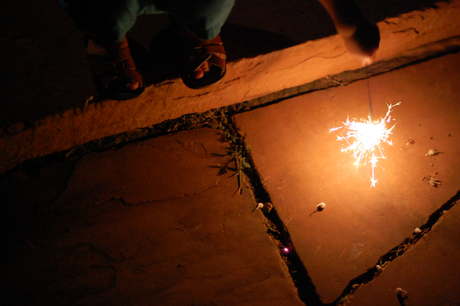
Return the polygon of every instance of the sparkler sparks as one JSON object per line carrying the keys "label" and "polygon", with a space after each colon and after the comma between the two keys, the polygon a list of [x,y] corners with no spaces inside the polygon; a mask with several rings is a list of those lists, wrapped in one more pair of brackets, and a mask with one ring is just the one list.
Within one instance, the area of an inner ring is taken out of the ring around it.
{"label": "sparkler sparks", "polygon": [[337,141],[345,141],[349,144],[346,148],[342,148],[341,152],[352,152],[352,157],[356,159],[355,164],[358,167],[362,161],[365,165],[370,162],[372,168],[371,187],[374,187],[378,180],[375,178],[374,169],[379,158],[385,159],[380,146],[383,142],[389,145],[393,145],[389,137],[392,133],[393,126],[387,129],[387,125],[391,119],[390,115],[392,107],[400,105],[401,101],[393,105],[388,105],[388,110],[385,117],[373,122],[370,118],[366,120],[362,118],[358,121],[347,119],[343,124],[343,126],[331,128],[329,132],[335,132],[342,129],[345,136],[337,136]]}

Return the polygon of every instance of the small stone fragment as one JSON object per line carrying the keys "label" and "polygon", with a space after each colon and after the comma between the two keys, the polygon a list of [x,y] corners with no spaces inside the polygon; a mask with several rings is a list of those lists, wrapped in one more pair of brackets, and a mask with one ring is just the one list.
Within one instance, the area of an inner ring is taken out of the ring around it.
{"label": "small stone fragment", "polygon": [[327,205],[323,202],[322,202],[316,206],[316,210],[311,213],[310,216],[315,213],[317,212],[321,212],[326,206]]}
{"label": "small stone fragment", "polygon": [[256,211],[254,210],[259,210],[260,209],[261,210],[264,206],[264,204],[262,203],[258,203],[255,208],[254,208],[252,212]]}
{"label": "small stone fragment", "polygon": [[415,228],[414,233],[416,234],[420,234],[422,232],[420,228]]}
{"label": "small stone fragment", "polygon": [[[433,187],[438,187],[439,184],[440,186],[442,182],[433,176],[431,175],[430,175],[427,177],[422,178],[422,181],[426,180],[428,184],[429,184]],[[436,171],[435,175],[438,174]]]}
{"label": "small stone fragment", "polygon": [[431,148],[432,149],[429,149],[427,153],[426,152],[425,156],[435,156],[442,153],[443,152],[440,152],[435,149]]}
{"label": "small stone fragment", "polygon": [[407,299],[407,291],[406,291],[401,288],[397,288],[396,291],[396,293],[398,297],[403,299]]}
{"label": "small stone fragment", "polygon": [[439,185],[441,185],[441,181],[437,179],[434,177],[430,177],[429,182],[428,182],[431,186],[436,187]]}
{"label": "small stone fragment", "polygon": [[267,214],[270,213],[273,208],[273,206],[270,202],[266,202],[261,210],[265,213]]}

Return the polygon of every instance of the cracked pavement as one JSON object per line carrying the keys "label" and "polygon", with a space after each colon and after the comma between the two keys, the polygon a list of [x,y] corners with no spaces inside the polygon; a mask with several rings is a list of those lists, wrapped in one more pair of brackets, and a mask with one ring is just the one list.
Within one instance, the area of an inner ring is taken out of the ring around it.
{"label": "cracked pavement", "polygon": [[[447,55],[421,60],[409,66],[401,60],[381,60],[373,66],[382,74],[369,78],[375,117],[385,114],[387,103],[403,102],[392,113],[396,125],[392,137],[395,146],[384,148],[386,160],[380,160],[376,169],[378,181],[376,188],[369,188],[369,167],[356,168],[351,158],[339,150],[343,147],[327,129],[349,118],[367,117],[368,90],[366,80],[352,81],[363,77],[363,70],[327,77],[319,88],[307,83],[302,91],[296,87],[258,99],[276,101],[233,116],[231,127],[243,136],[253,172],[244,181],[242,195],[235,192],[241,187],[235,174],[234,153],[221,129],[203,128],[119,145],[72,159],[31,160],[0,176],[2,247],[1,268],[4,305],[330,305],[334,304],[367,305],[460,305],[460,208],[456,205],[460,198],[460,144],[459,63],[458,44],[440,41],[437,50],[445,43]],[[33,134],[38,119],[67,116],[62,111],[70,109],[79,114],[93,92],[80,35],[56,2],[31,1],[26,8],[21,2],[8,0],[1,4],[0,21],[5,31],[0,41],[1,62],[4,67],[0,127],[21,122],[21,126],[5,133],[18,133],[24,129]],[[334,30],[317,1],[266,2],[258,1],[238,1],[223,32],[230,61],[237,62],[249,57],[247,72],[266,68],[256,56],[334,34]],[[432,0],[402,2],[390,6],[387,2],[357,1],[375,21],[434,4]],[[149,49],[152,39],[168,25],[160,15],[157,22],[141,17],[131,34],[142,48]],[[400,42],[414,33],[429,33],[398,17],[383,20],[393,30],[392,43]],[[159,109],[165,113],[172,113],[193,97],[197,106],[215,94],[211,92],[174,98],[174,106]],[[160,70],[162,81],[153,86],[169,88],[171,72]],[[126,104],[142,111],[158,102],[153,94],[145,104]],[[78,137],[93,133],[99,125],[89,122]],[[254,210],[261,199],[272,203],[273,209]],[[129,113],[115,114],[110,112],[110,118],[119,116],[128,121]],[[56,138],[67,139],[53,130],[44,129]],[[147,75],[150,83],[158,78],[156,71]],[[19,154],[31,149],[19,143]],[[315,209],[320,202],[328,203],[322,211]],[[419,13],[410,15],[416,20],[425,18]],[[444,154],[426,156],[433,149]],[[31,143],[38,147],[41,141],[38,137]],[[155,64],[163,68],[172,61]],[[252,84],[244,97],[251,97]],[[325,56],[321,53],[304,61]],[[298,22],[306,25],[300,32]],[[336,48],[329,56],[339,55]],[[108,107],[94,103],[95,108]]]}
{"label": "cracked pavement", "polygon": [[[384,116],[388,103],[403,102],[391,112],[396,124],[392,134],[393,146],[384,147],[385,160],[380,160],[376,169],[378,184],[369,189],[369,167],[355,169],[352,158],[341,152],[342,145],[327,129],[347,118],[366,117],[368,110],[367,80],[313,92],[235,115],[232,123],[243,137],[257,176],[247,178],[241,195],[235,193],[239,186],[230,161],[234,153],[224,137],[225,131],[205,128],[139,141],[83,156],[76,160],[57,160],[17,168],[0,177],[0,195],[3,200],[3,245],[1,266],[7,304],[16,305],[281,305],[314,305],[349,302],[353,305],[452,305],[460,303],[458,270],[459,264],[460,211],[456,204],[460,197],[460,149],[458,88],[460,54],[451,54],[369,78],[375,117]],[[259,179],[274,208],[270,211],[254,210],[261,189],[251,192],[255,179]],[[434,188],[421,179],[434,173],[443,184]],[[319,202],[326,202],[326,208],[313,214]],[[443,153],[427,157],[432,148]]]}
{"label": "cracked pavement", "polygon": [[[457,170],[460,166],[460,141],[458,117],[460,113],[459,94],[457,87],[459,54],[445,56],[370,78],[369,83],[365,80],[300,96],[249,112],[235,115],[234,121],[244,138],[262,181],[289,233],[296,250],[324,303],[341,301],[350,297],[350,290],[360,286],[359,276],[377,265],[380,258],[411,235],[415,229],[424,226],[432,215],[446,202],[458,199],[460,176]],[[353,157],[340,151],[349,144],[335,140],[338,136],[328,132],[331,127],[338,126],[347,119],[367,118],[369,111],[368,89],[371,95],[374,119],[385,116],[389,104],[402,103],[392,109],[391,117],[395,126],[390,137],[394,146],[381,146],[386,159],[380,159],[375,169],[377,185],[370,189],[370,165],[356,168]],[[460,297],[458,289],[444,291],[442,286],[458,282],[458,277],[453,274],[444,276],[435,290],[452,304],[458,303]],[[396,300],[395,289],[404,285],[396,284],[381,284],[391,288],[387,303],[370,293],[360,305],[392,305]],[[424,182],[423,178],[434,173],[442,183],[437,189]],[[423,305],[422,292],[416,292],[409,301],[413,305]],[[327,205],[324,211],[311,215],[317,204],[325,201]],[[412,277],[420,282],[432,282],[431,278],[421,279],[414,271]],[[445,153],[440,155],[425,156],[433,148]],[[444,269],[446,264],[436,261]],[[367,290],[365,285],[358,290]],[[456,234],[460,234],[458,225]],[[450,254],[457,258],[459,254]]]}
{"label": "cracked pavement", "polygon": [[[5,299],[8,303],[18,305],[95,304],[132,305],[258,305],[262,302],[268,305],[302,305],[296,294],[295,288],[276,246],[266,232],[264,218],[259,212],[251,213],[254,205],[250,192],[233,196],[238,185],[231,172],[219,176],[219,170],[232,156],[228,154],[228,144],[222,141],[221,131],[206,128],[153,139],[99,153],[92,153],[79,159],[74,166],[61,163],[47,165],[32,173],[19,171],[2,178],[2,199],[10,199],[3,215],[15,220],[6,233],[14,233],[7,240],[5,252],[10,259],[2,263],[8,293]],[[36,197],[44,192],[51,195]]]}

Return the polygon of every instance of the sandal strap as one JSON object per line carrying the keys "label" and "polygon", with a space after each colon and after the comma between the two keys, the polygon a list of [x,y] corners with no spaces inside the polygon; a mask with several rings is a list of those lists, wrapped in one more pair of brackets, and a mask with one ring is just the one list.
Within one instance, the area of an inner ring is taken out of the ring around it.
{"label": "sandal strap", "polygon": [[207,44],[209,45],[198,46],[200,47],[195,47],[195,50],[199,50],[204,53],[207,54],[214,54],[220,56],[225,60],[227,58],[225,50],[223,46],[223,44]]}
{"label": "sandal strap", "polygon": [[221,68],[222,72],[223,73],[225,69],[226,65],[226,60],[214,54],[212,54],[210,58],[207,60],[209,64],[215,65],[216,66],[220,68]]}
{"label": "sandal strap", "polygon": [[196,71],[203,63],[207,62],[211,65],[219,67],[224,72],[226,68],[226,61],[227,57],[223,43],[210,43],[204,45],[196,46],[194,49],[194,54],[190,58],[190,64],[189,69],[191,68],[192,71]]}
{"label": "sandal strap", "polygon": [[[203,88],[216,83],[222,79],[226,72],[226,61],[227,57],[220,35],[219,35],[214,38],[215,39],[204,41],[194,37],[188,48],[188,59],[185,63],[181,73],[181,77],[185,85],[190,88],[195,89]],[[208,63],[209,66],[209,70],[202,78],[194,79],[193,72],[198,70],[204,63]]]}
{"label": "sandal strap", "polygon": [[143,87],[143,82],[142,77],[137,69],[134,61],[130,53],[130,48],[126,45],[118,49],[114,49],[110,50],[109,55],[98,55],[88,54],[87,57],[90,62],[90,66],[93,78],[97,88],[102,89],[107,88],[114,80],[120,80],[120,84],[134,81],[139,82],[141,87]]}
{"label": "sandal strap", "polygon": [[94,76],[101,76],[101,75],[109,73],[113,71],[121,71],[125,70],[132,71],[137,71],[135,64],[133,59],[125,59],[123,60],[115,61],[111,61],[98,64],[93,66],[92,69]]}

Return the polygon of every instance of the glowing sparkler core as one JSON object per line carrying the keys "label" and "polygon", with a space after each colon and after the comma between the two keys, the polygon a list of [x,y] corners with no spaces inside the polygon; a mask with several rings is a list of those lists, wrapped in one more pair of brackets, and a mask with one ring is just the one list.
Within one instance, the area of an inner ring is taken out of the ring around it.
{"label": "glowing sparkler core", "polygon": [[[374,177],[374,169],[379,158],[385,159],[380,146],[382,142],[392,146],[392,142],[389,140],[394,124],[391,128],[387,128],[387,123],[389,123],[391,119],[390,115],[392,107],[400,105],[401,101],[393,105],[388,105],[388,110],[385,117],[373,122],[370,118],[366,120],[361,118],[360,121],[351,121],[347,118],[341,127],[330,128],[330,132],[334,132],[343,128],[344,136],[337,136],[337,140],[342,141],[346,141],[350,146],[341,149],[342,152],[352,152],[352,157],[356,159],[355,165],[358,167],[361,161],[363,161],[365,166],[368,162],[372,165],[371,187],[374,187],[378,180]],[[378,158],[375,153],[377,150],[379,154]]]}

